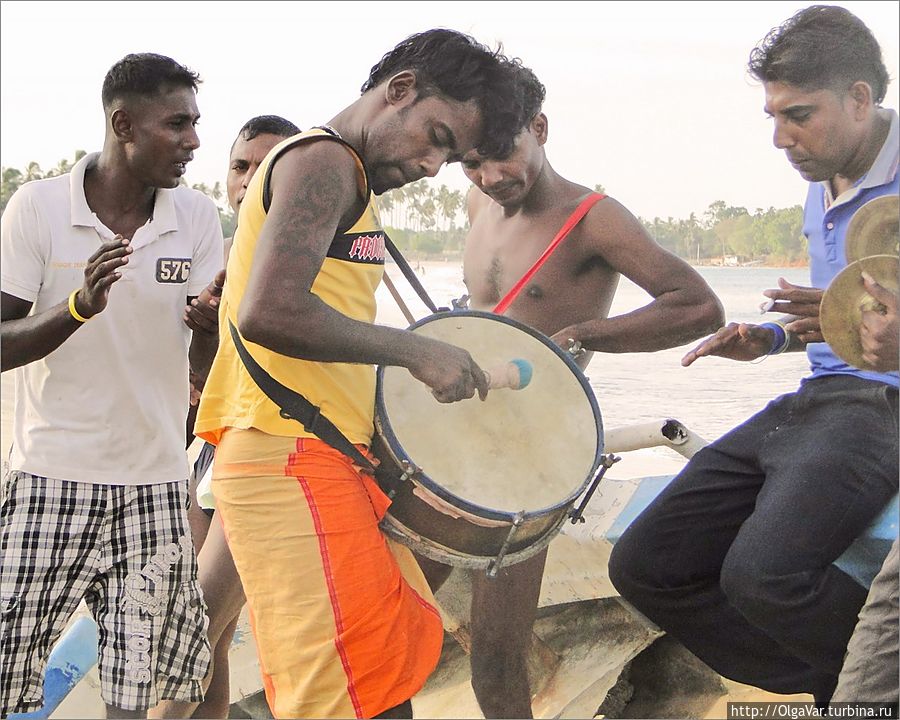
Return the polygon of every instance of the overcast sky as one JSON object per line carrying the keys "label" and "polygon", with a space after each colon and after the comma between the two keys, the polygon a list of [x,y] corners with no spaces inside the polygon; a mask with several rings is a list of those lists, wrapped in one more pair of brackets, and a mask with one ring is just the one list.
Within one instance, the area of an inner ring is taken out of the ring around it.
{"label": "overcast sky", "polygon": [[[548,158],[562,175],[591,187],[598,182],[637,215],[681,218],[704,211],[715,199],[753,209],[801,204],[805,191],[804,182],[771,145],[771,122],[763,116],[763,91],[744,71],[749,50],[772,28],[809,3],[789,2],[147,2],[31,2],[3,0],[0,21],[0,162],[19,169],[34,159],[46,170],[78,149],[100,150],[105,132],[99,92],[108,67],[129,52],[150,51],[169,55],[200,73],[201,146],[187,172],[188,183],[224,180],[228,151],[239,127],[253,115],[275,113],[289,118],[303,128],[325,122],[354,100],[372,65],[389,49],[410,34],[436,26],[467,31],[486,44],[503,43],[506,53],[520,57],[547,86]],[[899,2],[839,2],[866,22],[880,41],[892,81],[884,105],[897,109]],[[461,190],[468,185],[458,165],[445,167],[435,180]]]}

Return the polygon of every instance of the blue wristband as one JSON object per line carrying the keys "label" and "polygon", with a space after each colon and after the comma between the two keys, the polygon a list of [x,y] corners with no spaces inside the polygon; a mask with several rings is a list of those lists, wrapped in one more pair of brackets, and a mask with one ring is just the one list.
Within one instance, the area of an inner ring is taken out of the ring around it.
{"label": "blue wristband", "polygon": [[789,338],[783,326],[777,323],[771,322],[763,323],[758,327],[766,328],[772,330],[774,334],[772,345],[767,355],[781,354],[786,349],[789,342]]}

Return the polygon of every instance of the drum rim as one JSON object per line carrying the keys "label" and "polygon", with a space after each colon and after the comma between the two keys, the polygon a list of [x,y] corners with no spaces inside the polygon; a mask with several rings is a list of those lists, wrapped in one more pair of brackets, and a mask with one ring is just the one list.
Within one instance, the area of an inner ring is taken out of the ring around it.
{"label": "drum rim", "polygon": [[[546,516],[573,503],[586,489],[593,479],[603,459],[604,439],[602,416],[597,399],[584,372],[575,362],[571,355],[558,346],[547,336],[517,320],[490,312],[474,310],[453,310],[435,313],[420,319],[408,327],[410,331],[434,321],[450,317],[477,317],[505,323],[527,333],[547,347],[566,363],[580,384],[590,404],[597,433],[597,441],[593,463],[584,481],[563,500],[551,506],[524,512],[523,520]],[[518,512],[497,510],[471,502],[448,491],[429,477],[426,472],[418,472],[413,480],[447,502],[467,512],[494,520],[512,521]],[[383,434],[390,453],[397,461],[405,461],[416,467],[415,462],[402,447],[384,408],[384,366],[379,364],[376,374],[376,409],[377,430]]]}

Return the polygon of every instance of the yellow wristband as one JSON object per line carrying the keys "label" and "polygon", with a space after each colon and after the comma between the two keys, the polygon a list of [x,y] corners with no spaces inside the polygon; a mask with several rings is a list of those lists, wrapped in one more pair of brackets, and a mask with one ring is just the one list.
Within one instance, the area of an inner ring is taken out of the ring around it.
{"label": "yellow wristband", "polygon": [[73,318],[82,323],[88,322],[89,318],[86,318],[79,314],[76,308],[75,301],[76,296],[80,289],[75,289],[70,295],[68,299],[68,308],[70,313]]}

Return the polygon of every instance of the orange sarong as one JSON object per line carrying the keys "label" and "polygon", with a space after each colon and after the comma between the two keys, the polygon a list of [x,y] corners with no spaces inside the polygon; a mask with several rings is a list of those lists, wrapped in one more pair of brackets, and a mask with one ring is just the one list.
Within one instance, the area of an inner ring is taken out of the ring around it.
{"label": "orange sarong", "polygon": [[422,687],[439,660],[443,636],[442,623],[432,595],[411,551],[384,536],[378,525],[390,502],[371,477],[359,471],[348,458],[317,439],[277,437],[255,430],[227,429],[217,447],[212,484],[217,510],[246,593],[268,703],[276,718],[369,718],[411,698]]}

